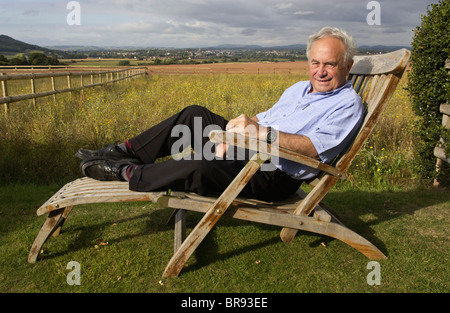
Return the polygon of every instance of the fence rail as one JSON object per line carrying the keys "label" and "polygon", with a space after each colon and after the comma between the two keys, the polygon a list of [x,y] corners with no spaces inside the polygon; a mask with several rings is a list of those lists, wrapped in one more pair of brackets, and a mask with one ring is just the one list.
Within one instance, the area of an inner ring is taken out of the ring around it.
{"label": "fence rail", "polygon": [[[9,103],[31,99],[35,102],[37,98],[49,96],[97,86],[101,86],[106,84],[115,82],[146,74],[146,67],[136,67],[117,70],[103,71],[77,72],[58,72],[44,73],[22,74],[4,74],[0,75],[0,80],[2,87],[3,96],[0,100],[0,104],[4,104],[5,112],[7,112]],[[8,94],[8,82],[16,80],[30,80],[31,92],[27,94],[11,95]],[[35,81],[38,79],[43,79],[45,78],[50,78],[52,87],[51,90],[40,92],[36,92],[36,86]],[[57,89],[55,79],[57,77],[67,77],[67,88]],[[72,86],[72,77],[80,76],[80,86]],[[90,77],[90,84],[84,84],[84,78]],[[106,80],[102,80],[105,75]]]}
{"label": "fence rail", "polygon": [[296,74],[307,75],[307,61],[295,61],[293,62],[260,62],[252,63],[254,62],[242,63],[221,63],[199,64],[183,64],[161,65],[156,65],[148,66],[147,70],[149,75],[155,74],[160,75],[182,75],[215,74],[276,74]]}
{"label": "fence rail", "polygon": [[13,66],[7,65],[2,65],[0,68],[2,70],[12,70],[16,71],[29,70],[48,70],[46,71],[57,69],[67,69],[70,67],[66,65],[11,65]]}
{"label": "fence rail", "polygon": [[302,69],[277,67],[275,66],[270,68],[266,67],[209,67],[173,67],[167,66],[163,67],[149,66],[148,69],[149,74],[174,75],[185,75],[208,74],[299,74],[306,74],[306,70]]}

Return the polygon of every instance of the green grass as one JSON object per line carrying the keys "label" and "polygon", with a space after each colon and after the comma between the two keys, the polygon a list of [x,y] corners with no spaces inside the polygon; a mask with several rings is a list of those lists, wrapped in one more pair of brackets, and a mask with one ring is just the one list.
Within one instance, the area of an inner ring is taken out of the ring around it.
{"label": "green grass", "polygon": [[[60,236],[50,239],[43,247],[42,260],[33,265],[26,262],[29,249],[46,217],[36,217],[35,210],[65,183],[80,176],[77,159],[73,156],[79,147],[98,148],[113,142],[126,140],[191,104],[200,104],[229,119],[243,112],[251,116],[270,107],[287,87],[306,77],[298,75],[182,75],[178,76],[154,76],[64,95],[58,95],[55,103],[52,98],[38,100],[35,106],[31,102],[12,103],[7,116],[0,116],[0,292],[284,292],[449,292],[448,245],[448,229],[450,201],[448,191],[429,189],[420,186],[410,167],[416,139],[409,132],[415,119],[403,88],[404,82],[400,85],[375,131],[350,168],[348,181],[340,183],[325,199],[350,228],[367,238],[389,256],[381,262],[381,286],[369,286],[366,282],[368,259],[345,243],[315,234],[300,232],[291,244],[283,244],[279,238],[280,228],[228,219],[221,220],[189,260],[178,278],[161,279],[161,275],[172,254],[173,227],[165,224],[171,212],[148,203],[99,204],[76,207],[70,215]],[[72,260],[81,264],[81,286],[70,286],[66,283],[67,265]],[[188,232],[202,216],[188,213]],[[25,84],[16,88],[30,88]]]}
{"label": "green grass", "polygon": [[0,160],[0,181],[28,181],[48,183],[63,179],[70,179],[79,175],[78,162],[73,156],[80,147],[99,148],[112,142],[127,140],[191,104],[200,104],[230,119],[244,112],[251,116],[272,106],[286,88],[301,77],[292,75],[198,75],[196,76],[154,76],[107,86],[103,88],[94,88],[80,92],[58,95],[56,102],[51,98],[40,98],[34,106],[31,101],[11,104],[7,116],[0,115],[0,149],[2,153]]}
{"label": "green grass", "polygon": [[[172,254],[173,226],[166,223],[171,213],[170,209],[160,209],[150,203],[107,204],[85,205],[76,207],[69,216],[59,236],[50,238],[43,248],[42,259],[35,264],[26,263],[29,249],[45,218],[35,216],[35,210],[60,187],[27,184],[0,186],[0,292],[150,292],[154,293],[197,292],[275,293],[306,292],[449,292],[448,235],[450,196],[443,191],[427,189],[370,190],[341,187],[327,195],[326,200],[348,226],[373,242],[389,257],[379,262],[381,267],[381,285],[367,285],[366,278],[370,271],[366,267],[369,260],[354,249],[340,241],[311,233],[299,232],[292,243],[286,244],[279,239],[280,228],[225,218],[220,221],[204,240],[177,278],[162,279],[161,275]],[[65,280],[70,271],[65,268],[70,261],[77,261],[81,266],[81,285],[69,286]],[[188,212],[188,232],[192,229],[200,218],[200,214]]]}
{"label": "green grass", "polygon": [[[270,108],[278,99],[284,90],[299,80],[308,78],[301,75],[189,75],[157,76],[153,76],[70,94],[57,95],[56,102],[51,97],[38,99],[37,104],[33,105],[31,101],[12,103],[7,116],[0,115],[0,149],[2,153],[0,160],[0,181],[48,183],[71,179],[79,175],[78,162],[73,156],[80,146],[95,149],[114,142],[127,140],[191,104],[200,104],[229,119],[244,113],[250,116]],[[411,131],[414,119],[402,82],[370,139],[356,159],[349,172],[349,181],[356,185],[365,184],[390,185],[413,185],[417,179],[411,169],[415,138]],[[18,90],[29,88],[29,82],[24,82],[24,86],[16,85]]]}

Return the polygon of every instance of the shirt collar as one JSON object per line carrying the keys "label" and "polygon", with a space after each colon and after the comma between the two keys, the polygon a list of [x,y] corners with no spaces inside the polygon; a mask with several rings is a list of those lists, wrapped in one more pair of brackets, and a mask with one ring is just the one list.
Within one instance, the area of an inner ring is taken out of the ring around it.
{"label": "shirt collar", "polygon": [[[337,93],[338,93],[342,90],[348,88],[352,88],[351,81],[347,81],[344,85],[336,89],[326,92],[317,92],[313,94],[320,95],[331,95]],[[310,81],[308,81],[308,84],[306,90],[306,94],[311,94],[310,91],[312,89],[312,85]]]}

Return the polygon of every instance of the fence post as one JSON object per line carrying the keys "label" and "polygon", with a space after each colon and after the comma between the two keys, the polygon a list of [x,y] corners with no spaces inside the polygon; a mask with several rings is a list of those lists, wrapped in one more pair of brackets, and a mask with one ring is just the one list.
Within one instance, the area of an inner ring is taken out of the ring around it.
{"label": "fence post", "polygon": [[[34,78],[31,78],[31,93],[34,94],[36,93],[35,88],[35,83]],[[36,98],[31,99],[33,100],[33,105],[36,105]]]}
{"label": "fence post", "polygon": [[67,81],[68,87],[70,90],[71,86],[71,81],[70,72],[67,76]]}
{"label": "fence post", "polygon": [[[2,89],[3,97],[7,97],[8,95],[7,82],[6,80],[2,80]],[[8,112],[8,108],[9,104],[8,103],[4,103],[4,109],[5,117],[6,117]],[[6,75],[6,73],[2,73],[2,75]]]}
{"label": "fence post", "polygon": [[[51,78],[52,87],[52,91],[56,91],[55,77],[53,75]],[[56,94],[53,94],[53,98],[55,102],[56,100]]]}
{"label": "fence post", "polygon": [[80,88],[81,88],[80,90],[81,94],[84,94],[84,85],[83,80],[83,76],[81,73],[80,78]]}

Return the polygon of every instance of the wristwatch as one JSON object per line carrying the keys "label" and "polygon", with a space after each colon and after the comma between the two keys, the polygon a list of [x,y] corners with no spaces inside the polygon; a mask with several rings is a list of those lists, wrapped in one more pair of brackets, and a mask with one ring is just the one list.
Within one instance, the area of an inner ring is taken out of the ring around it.
{"label": "wristwatch", "polygon": [[276,141],[277,139],[277,135],[276,131],[273,130],[272,127],[269,126],[267,129],[266,141],[270,144]]}

